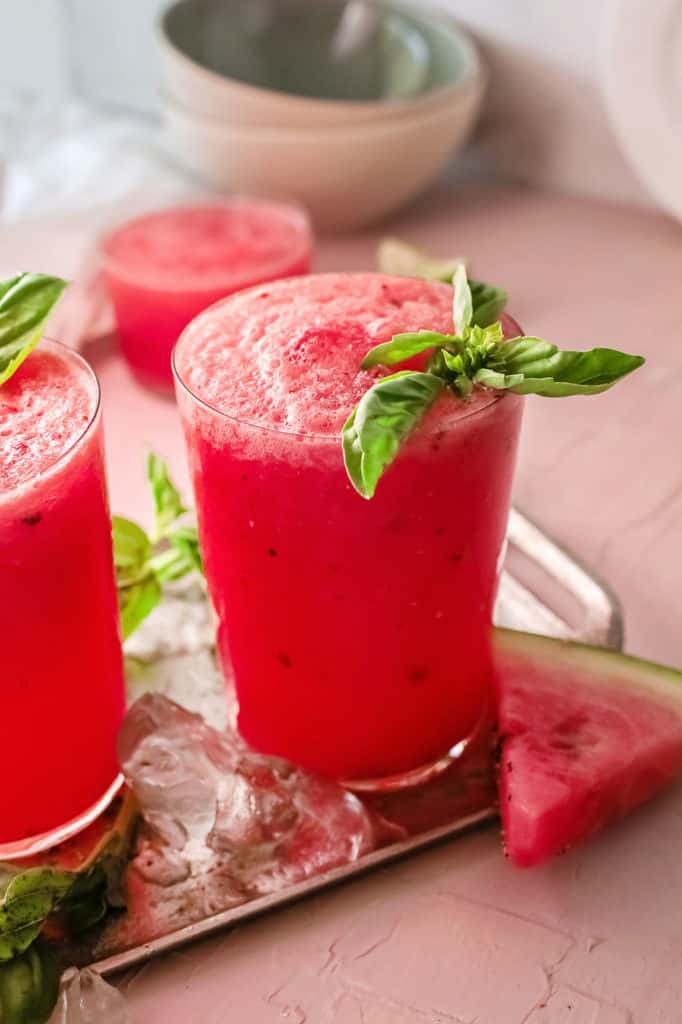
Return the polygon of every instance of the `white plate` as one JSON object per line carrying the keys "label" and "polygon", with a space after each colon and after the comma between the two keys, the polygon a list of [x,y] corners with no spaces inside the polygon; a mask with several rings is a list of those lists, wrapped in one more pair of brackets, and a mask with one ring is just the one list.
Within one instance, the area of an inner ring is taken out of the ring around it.
{"label": "white plate", "polygon": [[682,0],[608,0],[606,12],[601,64],[604,93],[612,124],[622,146],[639,177],[661,205],[682,221]]}

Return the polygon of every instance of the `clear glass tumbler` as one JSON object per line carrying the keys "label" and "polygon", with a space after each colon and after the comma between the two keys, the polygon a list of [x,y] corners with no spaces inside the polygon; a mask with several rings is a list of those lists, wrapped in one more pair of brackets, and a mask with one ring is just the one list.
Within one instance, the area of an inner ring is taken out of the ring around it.
{"label": "clear glass tumbler", "polygon": [[[120,783],[115,747],[116,735],[124,713],[124,678],[103,453],[103,436],[99,388],[96,376],[81,357],[57,343],[45,340],[0,390],[0,568],[0,607],[2,611],[2,646],[0,760],[5,781],[0,813],[0,861],[39,851],[80,830],[104,808]],[[71,441],[63,447],[67,428]],[[36,437],[43,451],[36,455]]]}

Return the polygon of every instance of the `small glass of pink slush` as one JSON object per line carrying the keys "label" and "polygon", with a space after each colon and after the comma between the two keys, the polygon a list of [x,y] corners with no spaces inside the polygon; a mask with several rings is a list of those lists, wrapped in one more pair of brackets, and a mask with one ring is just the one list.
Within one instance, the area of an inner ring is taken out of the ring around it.
{"label": "small glass of pink slush", "polygon": [[144,385],[157,390],[172,391],[171,351],[183,328],[203,309],[237,290],[277,278],[309,273],[313,242],[308,218],[303,209],[293,204],[258,199],[236,198],[218,204],[171,208],[150,213],[123,224],[105,237],[101,246],[101,265],[104,281],[114,307],[121,350],[136,378]]}
{"label": "small glass of pink slush", "polygon": [[0,762],[4,779],[0,820],[0,860],[41,850],[86,825],[108,802],[118,782],[115,739],[124,711],[124,680],[103,454],[103,438],[98,381],[82,358],[57,343],[44,340],[0,390],[0,603],[2,623]]}
{"label": "small glass of pink slush", "polygon": [[[252,289],[212,306],[187,327],[175,349],[176,388],[189,452],[208,584],[219,621],[218,647],[226,672],[235,675],[241,733],[257,749],[285,757],[312,771],[347,780],[374,779],[411,772],[434,761],[472,734],[486,714],[491,680],[491,620],[505,537],[523,400],[514,394],[478,390],[468,401],[445,394],[429,411],[385,474],[372,501],[362,500],[346,477],[339,434],[344,421],[376,376],[358,369],[366,351],[397,333],[424,329],[452,331],[452,290],[448,285],[375,274],[311,275]],[[507,317],[508,333],[521,333]]]}

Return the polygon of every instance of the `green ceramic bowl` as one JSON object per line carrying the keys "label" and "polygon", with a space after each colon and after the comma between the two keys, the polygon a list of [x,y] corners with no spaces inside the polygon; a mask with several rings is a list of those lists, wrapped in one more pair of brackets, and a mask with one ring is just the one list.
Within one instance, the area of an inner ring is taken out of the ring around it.
{"label": "green ceramic bowl", "polygon": [[446,16],[414,9],[391,0],[176,0],[161,17],[160,40],[165,90],[179,102],[201,114],[240,124],[257,123],[275,126],[336,123],[411,112],[415,104],[436,102],[446,92],[456,89],[478,72],[477,54],[468,37]]}
{"label": "green ceramic bowl", "polygon": [[429,50],[416,26],[396,12],[359,0],[298,3],[252,0],[228,3],[217,0],[178,0],[161,18],[164,35],[180,52],[204,68],[247,85],[301,97],[356,102],[408,97],[420,91],[429,73]]}

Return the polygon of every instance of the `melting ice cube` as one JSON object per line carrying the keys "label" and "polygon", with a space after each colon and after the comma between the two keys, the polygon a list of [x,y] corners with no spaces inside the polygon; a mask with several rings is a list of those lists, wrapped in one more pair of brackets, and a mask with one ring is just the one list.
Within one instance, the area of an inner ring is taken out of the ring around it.
{"label": "melting ice cube", "polygon": [[80,971],[74,970],[65,974],[57,1004],[49,1020],[49,1024],[129,1024],[129,1019],[124,998],[119,991],[107,983],[95,972],[89,969]]}
{"label": "melting ice cube", "polygon": [[119,756],[124,774],[138,798],[147,825],[156,835],[156,841],[139,849],[136,866],[145,879],[167,886],[186,879],[200,865],[204,872],[218,865],[223,878],[232,880],[231,899],[236,889],[246,896],[270,892],[355,859],[374,845],[371,817],[358,799],[333,782],[310,776],[286,762],[251,752],[234,731],[219,732],[163,696],[148,694],[136,701],[127,716],[119,738]]}

